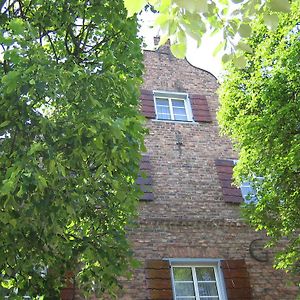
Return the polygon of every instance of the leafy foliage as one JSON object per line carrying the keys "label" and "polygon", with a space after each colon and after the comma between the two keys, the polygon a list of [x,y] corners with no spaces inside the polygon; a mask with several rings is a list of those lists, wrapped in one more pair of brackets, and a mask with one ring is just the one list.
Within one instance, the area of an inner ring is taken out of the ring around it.
{"label": "leafy foliage", "polygon": [[174,55],[179,58],[184,58],[186,53],[186,41],[188,36],[197,41],[199,47],[200,46],[203,35],[207,30],[213,33],[221,32],[224,40],[220,42],[221,47],[217,51],[224,49],[228,52],[223,57],[224,63],[235,57],[235,64],[240,67],[244,67],[244,52],[252,52],[251,48],[246,49],[240,46],[237,37],[248,38],[251,34],[251,21],[258,16],[263,16],[265,22],[271,30],[276,30],[278,23],[278,13],[290,11],[290,1],[286,0],[187,0],[123,0],[128,11],[128,16],[138,13],[148,2],[158,14],[154,25],[159,25],[161,38],[160,45],[164,44],[169,38],[172,46],[171,50]]}
{"label": "leafy foliage", "polygon": [[143,120],[138,114],[138,88],[141,82],[142,71],[140,42],[137,38],[137,25],[134,18],[127,19],[123,1],[85,1],[11,0],[1,2],[1,21],[0,42],[2,49],[0,95],[0,143],[1,147],[0,170],[0,249],[0,280],[2,295],[10,295],[12,300],[25,295],[34,297],[43,296],[47,299],[57,299],[67,271],[76,275],[76,283],[83,291],[100,293],[108,289],[112,292],[117,285],[117,277],[126,273],[132,260],[125,229],[130,223],[135,213],[135,205],[138,194],[134,182],[138,167],[139,153],[143,147]]}
{"label": "leafy foliage", "polygon": [[[265,230],[274,244],[284,238],[284,251],[277,253],[277,267],[299,271],[300,243],[299,231],[300,227],[300,123],[300,80],[300,29],[299,25],[300,15],[300,2],[293,4],[291,14],[282,16],[276,31],[268,31],[261,19],[255,22],[253,36],[248,41],[249,45],[256,50],[253,55],[248,54],[244,70],[231,65],[228,69],[228,73],[220,91],[221,99],[221,108],[218,116],[223,132],[231,137],[240,153],[240,157],[235,172],[236,182],[247,181],[252,181],[257,192],[258,203],[253,203],[245,206],[244,211],[249,222],[258,230]],[[257,180],[257,176],[263,176],[263,180]]]}

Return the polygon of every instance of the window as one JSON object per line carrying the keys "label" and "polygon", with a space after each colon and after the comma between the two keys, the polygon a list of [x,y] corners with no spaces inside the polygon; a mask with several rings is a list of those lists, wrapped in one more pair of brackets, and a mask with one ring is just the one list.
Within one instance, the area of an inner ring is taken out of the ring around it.
{"label": "window", "polygon": [[174,300],[186,300],[190,299],[199,300],[225,300],[226,296],[224,292],[223,284],[218,263],[214,264],[204,263],[199,264],[197,263],[190,264],[176,263],[172,263],[172,276],[173,286]]}
{"label": "window", "polygon": [[254,183],[256,184],[256,189],[257,187],[257,183],[261,183],[263,181],[263,177],[254,176],[254,182],[247,181],[242,182],[241,186],[240,187],[242,195],[243,198],[245,203],[257,203],[258,200],[257,195],[257,191],[254,187]]}
{"label": "window", "polygon": [[241,186],[240,187],[242,195],[243,198],[245,203],[256,203],[257,201],[256,192],[249,181],[245,182],[242,182]]}
{"label": "window", "polygon": [[160,120],[165,120],[188,121],[192,121],[192,115],[190,103],[188,97],[187,93],[174,93],[154,91],[156,118]]}

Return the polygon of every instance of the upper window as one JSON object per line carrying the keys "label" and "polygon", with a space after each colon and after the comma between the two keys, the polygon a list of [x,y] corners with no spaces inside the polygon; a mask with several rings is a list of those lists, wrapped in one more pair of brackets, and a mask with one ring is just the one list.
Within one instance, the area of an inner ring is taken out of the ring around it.
{"label": "upper window", "polygon": [[217,265],[208,265],[206,264],[200,265],[172,265],[172,273],[174,297],[175,300],[185,300],[189,299],[200,300],[224,300],[226,296],[223,289],[219,269]]}
{"label": "upper window", "polygon": [[255,202],[253,203],[257,202],[256,192],[249,181],[245,182],[242,182],[241,186],[240,187],[242,195],[243,198],[245,203],[250,203]]}
{"label": "upper window", "polygon": [[165,120],[188,121],[192,121],[192,115],[190,103],[188,97],[187,93],[176,93],[164,92],[154,91],[156,118],[160,120]]}
{"label": "upper window", "polygon": [[[247,203],[257,203],[258,200],[257,195],[257,191],[254,187],[254,183],[249,181],[245,181],[243,182],[242,182],[240,187],[243,198],[246,204]],[[260,183],[263,181],[263,177],[256,176],[254,177],[255,183],[259,183]],[[256,188],[257,188],[257,184],[256,184]]]}

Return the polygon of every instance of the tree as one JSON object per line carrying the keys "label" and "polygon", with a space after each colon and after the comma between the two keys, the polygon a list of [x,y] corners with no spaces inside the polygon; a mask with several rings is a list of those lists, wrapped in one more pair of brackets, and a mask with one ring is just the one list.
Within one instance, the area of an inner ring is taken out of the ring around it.
{"label": "tree", "polygon": [[245,60],[244,53],[250,53],[254,51],[250,46],[239,39],[250,37],[252,30],[251,21],[258,16],[263,16],[264,23],[273,31],[277,28],[279,20],[279,12],[290,12],[290,0],[285,0],[187,0],[123,0],[130,16],[141,11],[146,4],[151,6],[152,10],[158,14],[154,25],[160,27],[160,45],[163,45],[169,38],[171,43],[171,50],[174,55],[179,58],[184,58],[186,53],[187,37],[193,38],[200,46],[204,32],[209,31],[213,33],[222,32],[223,39],[215,51],[227,50],[222,59],[225,64],[232,59],[237,66],[242,67],[245,65]]}
{"label": "tree", "polygon": [[300,227],[300,128],[299,124],[300,114],[300,70],[299,66],[300,52],[300,5],[299,1],[293,4],[291,14],[283,16],[276,31],[268,31],[260,18],[254,25],[254,34],[248,41],[249,45],[257,51],[252,55],[248,54],[246,68],[239,69],[232,65],[228,69],[228,73],[222,85],[220,92],[221,107],[218,117],[223,132],[232,138],[240,154],[239,160],[234,172],[237,183],[244,181],[250,181],[256,190],[258,200],[244,206],[244,213],[250,224],[258,230],[265,230],[271,239],[271,245],[284,241],[283,248],[277,254],[277,267],[286,269],[299,271],[300,243],[299,231]]}
{"label": "tree", "polygon": [[126,12],[121,1],[87,1],[10,0],[1,2],[1,21],[0,43],[2,48],[0,64],[1,81],[0,86],[0,142],[1,148],[0,171],[0,280],[2,296],[9,295],[11,300],[26,295],[33,297],[43,296],[47,299],[59,299],[59,288],[63,286],[66,272],[73,272],[77,284],[83,291],[99,293],[108,289],[112,293],[117,285],[117,277],[126,273],[132,261],[131,251],[126,236],[126,229],[135,214],[135,204],[139,195],[134,182],[137,175],[140,152],[143,148],[143,119],[138,112],[139,87],[142,74],[142,59],[135,18],[126,19]]}

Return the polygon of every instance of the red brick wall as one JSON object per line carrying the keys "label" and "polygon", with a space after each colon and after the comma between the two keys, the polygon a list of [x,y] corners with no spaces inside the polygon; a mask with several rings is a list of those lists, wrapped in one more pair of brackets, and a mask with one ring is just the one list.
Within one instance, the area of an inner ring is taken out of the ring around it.
{"label": "red brick wall", "polygon": [[[250,276],[253,299],[282,299],[287,300],[296,298],[295,287],[287,287],[287,280],[282,272],[274,271],[272,267],[272,262],[258,262],[251,257],[249,251],[249,245],[253,239],[263,237],[263,235],[255,232],[247,227],[240,218],[239,205],[224,202],[215,164],[215,159],[224,158],[237,158],[229,141],[219,135],[219,129],[216,120],[216,112],[218,108],[218,99],[216,93],[218,86],[216,78],[207,72],[192,66],[185,60],[177,60],[164,50],[160,53],[148,51],[144,53],[146,69],[144,79],[143,89],[150,90],[177,91],[206,96],[213,123],[196,123],[168,122],[153,120],[147,120],[149,134],[146,139],[146,143],[152,166],[153,190],[154,198],[153,202],[140,202],[140,215],[137,228],[129,234],[132,241],[136,257],[144,264],[147,259],[178,258],[202,258],[245,259]],[[133,279],[129,282],[124,282],[124,290],[119,299],[147,300],[145,270],[141,268],[135,271]],[[178,133],[182,141],[182,147],[177,144]]]}

